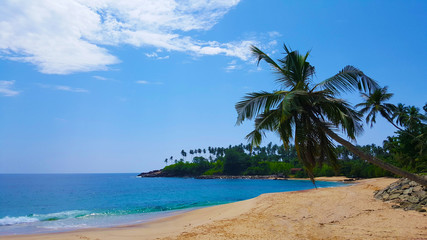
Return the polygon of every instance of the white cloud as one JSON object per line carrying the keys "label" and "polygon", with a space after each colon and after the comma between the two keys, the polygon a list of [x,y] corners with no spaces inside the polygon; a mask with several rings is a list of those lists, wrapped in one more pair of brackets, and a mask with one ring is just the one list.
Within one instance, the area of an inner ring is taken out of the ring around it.
{"label": "white cloud", "polygon": [[149,82],[148,81],[140,80],[138,81],[136,81],[136,83],[141,84],[149,84]]}
{"label": "white cloud", "polygon": [[79,88],[74,88],[69,86],[61,85],[56,85],[40,84],[36,84],[43,88],[46,88],[54,90],[64,91],[80,93],[89,93],[89,91],[85,89]]}
{"label": "white cloud", "polygon": [[160,82],[151,82],[143,80],[139,80],[135,82],[138,84],[140,84],[147,85],[149,84],[160,85],[164,83]]}
{"label": "white cloud", "polygon": [[14,86],[15,81],[13,80],[9,81],[0,81],[0,94],[4,96],[15,96],[19,94],[21,92],[10,89]]}
{"label": "white cloud", "polygon": [[74,92],[83,93],[88,93],[89,91],[85,89],[77,88],[73,88],[68,86],[58,85],[59,86],[54,86],[54,89],[64,91]]}
{"label": "white cloud", "polygon": [[269,46],[273,46],[277,45],[277,40],[273,40],[268,43]]}
{"label": "white cloud", "polygon": [[93,76],[93,78],[103,81],[106,81],[110,79],[100,76]]}
{"label": "white cloud", "polygon": [[268,32],[268,34],[270,38],[274,38],[282,36],[279,32],[275,31],[270,31],[272,32]]}
{"label": "white cloud", "polygon": [[226,67],[226,70],[229,72],[238,68],[237,67],[236,65],[230,65]]}
{"label": "white cloud", "polygon": [[[120,63],[119,59],[108,51],[105,47],[126,44],[138,47],[153,47],[161,51],[178,51],[198,55],[215,55],[220,54],[239,58],[243,60],[249,60],[249,45],[256,42],[252,40],[247,40],[224,43],[213,41],[200,41],[191,37],[190,30],[206,31],[210,29],[228,12],[238,4],[240,0],[130,0],[126,1],[108,0],[71,0],[65,1],[49,0],[27,1],[2,0],[0,4],[0,57],[12,60],[33,63],[42,73],[53,74],[67,74],[77,72],[104,70],[110,65]],[[157,59],[166,59],[170,56],[158,56]]]}
{"label": "white cloud", "polygon": [[158,54],[155,52],[151,53],[146,53],[145,55],[150,58],[154,58],[158,57]]}
{"label": "white cloud", "polygon": [[236,60],[232,60],[232,61],[227,64],[229,65],[225,68],[226,70],[226,72],[231,72],[235,70],[243,68],[239,65],[237,65],[237,61]]}
{"label": "white cloud", "polygon": [[150,58],[154,58],[158,60],[169,59],[170,56],[169,55],[163,56],[157,56],[159,55],[155,52],[151,52],[153,53],[146,53],[145,55]]}

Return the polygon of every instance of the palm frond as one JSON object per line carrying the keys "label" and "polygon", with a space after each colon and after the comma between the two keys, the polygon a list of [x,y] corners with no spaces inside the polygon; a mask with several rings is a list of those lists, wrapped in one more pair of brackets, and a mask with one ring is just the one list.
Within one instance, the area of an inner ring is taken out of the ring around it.
{"label": "palm frond", "polygon": [[310,96],[312,99],[313,108],[313,112],[320,118],[327,118],[323,121],[327,120],[332,123],[336,127],[340,127],[352,140],[363,131],[362,125],[360,123],[362,115],[359,112],[355,111],[351,105],[342,99],[334,98],[328,95],[323,91],[311,92]]}
{"label": "palm frond", "polygon": [[266,136],[265,135],[264,131],[257,129],[255,129],[247,135],[246,135],[245,139],[247,139],[250,144],[251,148],[250,147],[250,152],[252,152],[254,145],[255,147],[260,145],[262,141],[262,138]]}
{"label": "palm frond", "polygon": [[343,92],[351,92],[357,90],[367,92],[371,92],[380,87],[377,82],[363,73],[363,72],[355,67],[348,65],[342,69],[339,73],[317,84],[314,88],[324,88],[329,89],[336,94]]}
{"label": "palm frond", "polygon": [[241,124],[244,120],[249,119],[249,120],[255,118],[260,114],[270,109],[274,109],[282,101],[283,95],[287,93],[286,91],[279,91],[272,93],[266,92],[258,92],[250,93],[245,96],[242,101],[238,102],[235,106],[236,110],[238,114],[238,118],[236,123],[237,125]]}
{"label": "palm frond", "polygon": [[261,130],[276,131],[278,128],[280,124],[281,111],[277,109],[273,110],[271,110],[262,114],[259,115],[255,120],[255,129]]}
{"label": "palm frond", "polygon": [[263,60],[269,64],[274,70],[275,72],[279,74],[279,78],[277,80],[278,82],[283,84],[287,87],[294,87],[295,85],[293,81],[289,78],[293,76],[292,75],[289,71],[287,71],[276,63],[274,60],[265,53],[256,47],[252,45],[251,48],[252,53],[257,59],[257,63],[259,66],[260,61]]}

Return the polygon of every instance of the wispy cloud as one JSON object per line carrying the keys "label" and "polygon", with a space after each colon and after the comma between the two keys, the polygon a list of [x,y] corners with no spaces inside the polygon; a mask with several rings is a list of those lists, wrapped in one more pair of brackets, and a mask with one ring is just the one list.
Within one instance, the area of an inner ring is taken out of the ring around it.
{"label": "wispy cloud", "polygon": [[15,82],[16,81],[13,80],[9,81],[0,81],[0,93],[1,95],[9,97],[18,95],[21,92],[12,89]]}
{"label": "wispy cloud", "polygon": [[243,68],[239,65],[237,65],[237,61],[236,60],[232,60],[232,61],[227,64],[229,65],[225,68],[226,70],[226,72],[231,72],[235,70]]}
{"label": "wispy cloud", "polygon": [[43,88],[45,88],[55,90],[71,92],[82,93],[89,93],[89,90],[84,89],[80,88],[74,88],[69,86],[61,85],[56,85],[40,84],[36,84],[39,86]]}
{"label": "wispy cloud", "polygon": [[278,32],[276,31],[270,31],[272,32],[268,32],[268,34],[270,38],[275,38],[283,36]]}
{"label": "wispy cloud", "polygon": [[[126,44],[138,47],[152,47],[163,50],[184,52],[196,55],[224,55],[238,58],[245,61],[250,57],[249,46],[257,42],[253,39],[223,43],[215,41],[203,41],[192,38],[189,32],[194,30],[207,31],[219,22],[225,14],[238,4],[241,0],[202,0],[198,1],[178,0],[105,0],[89,1],[79,0],[57,1],[46,0],[30,1],[7,1],[0,1],[0,52],[0,56],[12,60],[32,63],[37,66],[40,72],[48,74],[65,74],[108,69],[110,65],[120,63],[119,59],[107,50],[106,46],[114,46]],[[159,59],[165,59],[170,56],[153,56]],[[278,35],[272,32],[271,36]]]}
{"label": "wispy cloud", "polygon": [[110,79],[100,76],[93,76],[93,78],[103,81],[105,81],[110,80]]}
{"label": "wispy cloud", "polygon": [[150,58],[154,58],[158,60],[169,59],[170,56],[169,55],[163,56],[157,56],[159,55],[155,52],[151,52],[153,53],[146,53],[145,55]]}
{"label": "wispy cloud", "polygon": [[135,82],[138,84],[149,85],[149,84],[156,85],[161,85],[164,83],[162,82],[151,82],[143,80],[139,80]]}
{"label": "wispy cloud", "polygon": [[58,86],[54,86],[54,89],[64,91],[74,92],[81,93],[88,93],[89,91],[85,89],[79,88],[74,88],[67,86],[60,85]]}

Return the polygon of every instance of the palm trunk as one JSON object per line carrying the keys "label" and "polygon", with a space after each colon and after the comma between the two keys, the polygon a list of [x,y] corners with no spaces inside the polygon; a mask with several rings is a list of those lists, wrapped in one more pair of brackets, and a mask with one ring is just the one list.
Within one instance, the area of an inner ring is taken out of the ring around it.
{"label": "palm trunk", "polygon": [[339,136],[327,127],[323,127],[324,131],[333,139],[361,158],[379,167],[399,176],[405,177],[420,184],[424,186],[427,186],[427,179],[420,176],[416,174],[410,173],[406,171],[385,162],[377,158],[365,153],[349,142]]}
{"label": "palm trunk", "polygon": [[401,128],[396,125],[392,120],[393,119],[391,119],[387,117],[385,117],[391,124],[403,133],[405,133],[415,138],[415,137],[417,137],[412,134],[408,132],[407,132]]}

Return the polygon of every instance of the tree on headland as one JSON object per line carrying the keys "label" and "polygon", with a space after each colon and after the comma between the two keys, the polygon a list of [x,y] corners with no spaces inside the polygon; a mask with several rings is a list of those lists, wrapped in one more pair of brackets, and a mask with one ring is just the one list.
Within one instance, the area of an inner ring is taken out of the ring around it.
{"label": "tree on headland", "polygon": [[397,175],[404,176],[427,187],[427,180],[419,176],[400,169],[366,153],[359,149],[351,143],[334,132],[340,128],[346,136],[352,140],[362,131],[361,116],[351,105],[344,100],[337,97],[342,93],[351,92],[356,90],[367,93],[372,92],[379,88],[378,84],[360,70],[352,66],[346,66],[337,74],[317,84],[312,82],[316,69],[307,61],[310,51],[303,55],[296,51],[292,51],[284,44],[285,57],[277,62],[272,59],[266,54],[256,47],[252,45],[252,52],[257,57],[258,63],[263,60],[269,64],[278,75],[277,82],[281,85],[281,89],[273,92],[256,92],[247,94],[244,99],[236,104],[236,109],[238,114],[237,125],[247,120],[255,119],[255,129],[246,136],[252,146],[259,146],[267,130],[278,133],[285,147],[290,146],[290,140],[293,138],[298,158],[305,167],[309,176],[314,183],[313,169],[317,166],[321,166],[324,162],[328,162],[333,166],[337,165],[337,155],[332,139],[339,143],[359,157]]}

